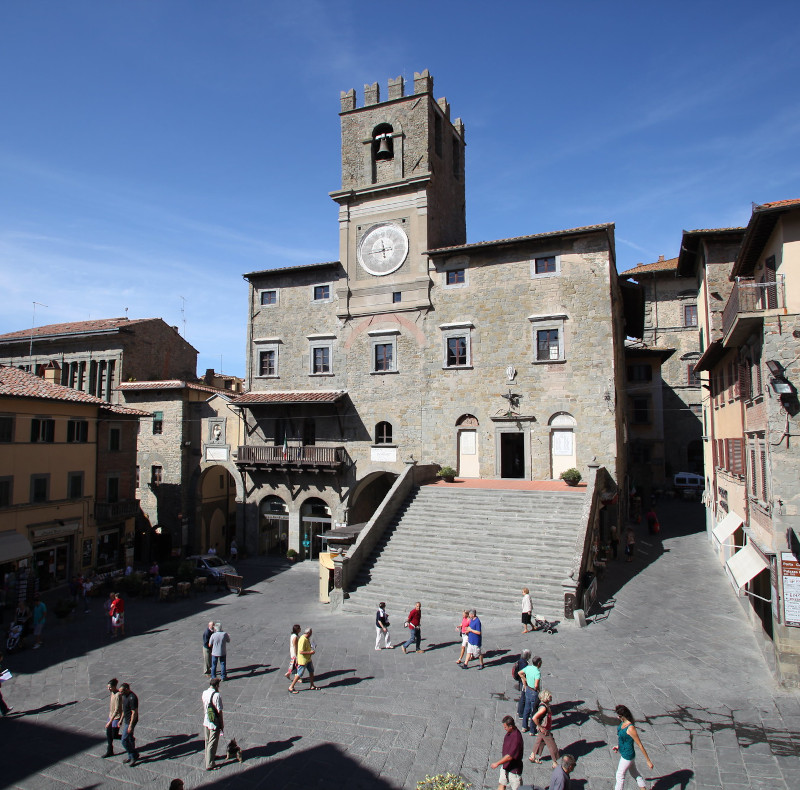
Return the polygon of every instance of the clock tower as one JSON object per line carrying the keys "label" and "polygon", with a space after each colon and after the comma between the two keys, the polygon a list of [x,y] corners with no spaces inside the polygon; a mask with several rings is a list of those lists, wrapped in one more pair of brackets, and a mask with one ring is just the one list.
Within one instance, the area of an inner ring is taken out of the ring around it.
{"label": "clock tower", "polygon": [[342,188],[330,195],[339,204],[340,261],[348,276],[338,287],[339,318],[424,309],[431,307],[427,250],[466,243],[464,167],[464,126],[460,119],[451,122],[447,99],[433,99],[433,79],[427,70],[414,75],[414,94],[406,95],[403,77],[388,81],[388,98],[381,103],[378,83],[365,86],[363,107],[357,107],[355,89],[341,93]]}

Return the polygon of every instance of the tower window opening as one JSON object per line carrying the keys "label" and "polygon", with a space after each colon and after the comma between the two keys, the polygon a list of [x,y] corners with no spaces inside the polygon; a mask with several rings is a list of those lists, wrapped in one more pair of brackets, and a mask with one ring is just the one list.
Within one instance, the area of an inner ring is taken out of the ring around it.
{"label": "tower window opening", "polygon": [[373,132],[373,156],[374,160],[390,160],[394,158],[394,150],[393,127],[389,124],[384,124],[377,125]]}

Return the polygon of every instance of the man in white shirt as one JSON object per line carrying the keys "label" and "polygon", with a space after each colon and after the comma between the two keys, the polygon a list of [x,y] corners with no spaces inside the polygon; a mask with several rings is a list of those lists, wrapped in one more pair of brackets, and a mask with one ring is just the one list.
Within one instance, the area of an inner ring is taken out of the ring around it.
{"label": "man in white shirt", "polygon": [[209,687],[203,692],[202,697],[204,716],[203,722],[205,738],[205,769],[209,771],[213,770],[220,736],[224,728],[223,721],[223,707],[219,688],[220,680],[216,678],[211,678]]}

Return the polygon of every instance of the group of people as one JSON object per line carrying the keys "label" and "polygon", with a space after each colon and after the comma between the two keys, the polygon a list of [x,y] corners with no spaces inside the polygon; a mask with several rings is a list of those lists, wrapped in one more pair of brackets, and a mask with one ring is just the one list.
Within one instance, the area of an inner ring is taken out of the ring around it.
{"label": "group of people", "polygon": [[107,748],[103,757],[108,758],[115,755],[114,742],[117,738],[121,739],[121,745],[127,757],[122,761],[130,767],[135,766],[139,759],[139,753],[136,748],[135,735],[135,729],[139,720],[139,702],[138,697],[132,690],[129,683],[123,683],[119,685],[116,678],[112,678],[106,685],[110,695],[109,702],[109,715],[105,730],[106,734]]}
{"label": "group of people", "polygon": [[27,601],[20,601],[15,611],[14,620],[14,624],[22,626],[22,638],[32,632],[34,636],[34,649],[40,648],[42,644],[43,630],[45,625],[47,612],[47,606],[41,599],[39,593],[36,593],[33,598],[33,606]]}
{"label": "group of people", "polygon": [[202,637],[204,674],[211,676],[212,680],[217,678],[217,669],[220,669],[220,679],[223,681],[227,680],[227,646],[230,642],[230,636],[222,627],[220,622],[209,621]]}
{"label": "group of people", "polygon": [[289,693],[297,694],[295,687],[304,677],[308,677],[310,690],[318,690],[319,686],[315,685],[313,657],[315,653],[315,646],[311,641],[312,629],[308,628],[301,632],[300,624],[294,624],[290,636],[290,660],[289,667],[284,676],[288,679],[294,675],[288,688]]}
{"label": "group of people", "polygon": [[456,664],[461,665],[462,669],[468,669],[470,660],[477,657],[479,661],[479,670],[484,669],[484,653],[482,647],[482,625],[475,609],[463,611],[461,623],[455,627],[461,638],[461,649]]}

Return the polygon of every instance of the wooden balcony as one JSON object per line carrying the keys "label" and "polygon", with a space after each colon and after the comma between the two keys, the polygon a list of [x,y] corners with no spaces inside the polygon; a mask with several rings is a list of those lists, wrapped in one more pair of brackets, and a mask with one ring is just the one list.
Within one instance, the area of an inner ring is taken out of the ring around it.
{"label": "wooden balcony", "polygon": [[762,319],[765,313],[773,311],[785,312],[785,298],[784,275],[776,275],[776,282],[758,282],[743,278],[737,278],[730,296],[724,309],[722,319],[723,345],[727,347],[738,345],[744,341]]}
{"label": "wooden balcony", "polygon": [[337,472],[348,463],[349,457],[344,447],[328,447],[311,445],[305,446],[290,446],[286,448],[282,446],[257,445],[239,446],[236,462],[239,466],[256,470],[266,470],[270,469],[317,472]]}
{"label": "wooden balcony", "polygon": [[128,519],[136,516],[138,508],[138,500],[122,500],[114,503],[100,502],[95,502],[95,521],[99,524]]}

